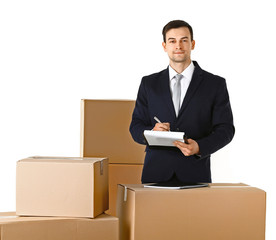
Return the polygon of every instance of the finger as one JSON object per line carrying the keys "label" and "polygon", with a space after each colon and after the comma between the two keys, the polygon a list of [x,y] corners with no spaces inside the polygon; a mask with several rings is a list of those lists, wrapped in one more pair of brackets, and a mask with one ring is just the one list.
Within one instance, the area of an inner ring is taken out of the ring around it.
{"label": "finger", "polygon": [[162,123],[162,128],[163,128],[168,131],[170,130],[170,124],[168,123]]}
{"label": "finger", "polygon": [[180,141],[175,141],[174,143],[175,145],[183,148],[187,148],[188,146],[189,145],[185,143]]}
{"label": "finger", "polygon": [[161,123],[157,123],[153,129],[155,131],[169,131],[168,127],[165,125]]}
{"label": "finger", "polygon": [[161,129],[160,126],[161,128],[161,123],[156,123],[153,129],[153,130],[158,131],[162,130]]}
{"label": "finger", "polygon": [[175,141],[174,144],[177,148],[179,148],[182,153],[186,156],[188,156],[192,155],[191,152],[192,154],[191,146],[182,142],[178,141]]}
{"label": "finger", "polygon": [[161,123],[159,126],[159,128],[163,129],[163,131],[169,131],[170,129],[170,128],[169,124],[165,123]]}

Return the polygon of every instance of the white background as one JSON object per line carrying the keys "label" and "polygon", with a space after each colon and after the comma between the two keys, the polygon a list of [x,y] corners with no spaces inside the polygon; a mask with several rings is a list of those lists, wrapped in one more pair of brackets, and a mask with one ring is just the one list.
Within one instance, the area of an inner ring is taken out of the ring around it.
{"label": "white background", "polygon": [[79,156],[80,148],[80,102],[81,98],[98,99],[135,99],[142,76],[167,68],[168,59],[161,46],[162,39],[161,30],[168,21],[175,19],[184,19],[193,26],[196,45],[191,57],[204,69],[226,78],[236,126],[236,134],[232,142],[223,149],[213,155],[212,164],[213,182],[241,182],[264,189],[267,193],[267,240],[275,240],[276,230],[272,225],[276,223],[275,152],[275,105],[276,99],[274,87],[275,76],[274,71],[276,47],[275,24],[276,20],[273,1],[205,1],[174,1],[149,1],[109,0],[105,1],[63,0],[24,0],[0,0],[0,178],[0,211],[15,211],[15,173],[16,161],[30,155],[67,156]]}

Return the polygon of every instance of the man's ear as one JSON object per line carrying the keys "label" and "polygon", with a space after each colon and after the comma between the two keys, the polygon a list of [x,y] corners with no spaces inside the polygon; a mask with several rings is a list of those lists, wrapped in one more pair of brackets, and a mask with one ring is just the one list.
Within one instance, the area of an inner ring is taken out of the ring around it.
{"label": "man's ear", "polygon": [[193,40],[192,43],[192,50],[194,50],[195,46],[195,40]]}
{"label": "man's ear", "polygon": [[165,52],[167,52],[166,47],[166,43],[164,42],[162,42],[162,45]]}

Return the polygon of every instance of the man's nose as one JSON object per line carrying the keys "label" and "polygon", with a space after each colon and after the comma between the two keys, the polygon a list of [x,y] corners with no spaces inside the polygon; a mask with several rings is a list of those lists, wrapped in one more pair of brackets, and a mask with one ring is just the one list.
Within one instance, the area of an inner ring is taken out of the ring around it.
{"label": "man's nose", "polygon": [[182,42],[180,41],[176,43],[176,48],[178,49],[182,49]]}

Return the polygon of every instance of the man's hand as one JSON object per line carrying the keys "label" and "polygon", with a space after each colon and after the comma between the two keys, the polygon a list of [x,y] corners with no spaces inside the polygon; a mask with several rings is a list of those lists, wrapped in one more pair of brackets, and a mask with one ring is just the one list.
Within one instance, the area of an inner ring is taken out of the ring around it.
{"label": "man's hand", "polygon": [[185,156],[189,156],[197,154],[200,154],[198,143],[195,140],[191,139],[187,139],[187,141],[188,143],[181,142],[179,141],[175,141],[174,144],[177,148],[178,147]]}
{"label": "man's hand", "polygon": [[156,123],[153,129],[151,130],[156,131],[170,131],[170,123]]}

